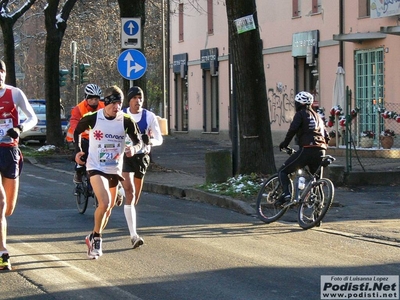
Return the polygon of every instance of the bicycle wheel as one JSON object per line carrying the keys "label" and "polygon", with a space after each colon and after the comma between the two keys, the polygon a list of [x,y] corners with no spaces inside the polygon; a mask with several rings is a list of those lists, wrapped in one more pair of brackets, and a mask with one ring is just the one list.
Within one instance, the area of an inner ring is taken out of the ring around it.
{"label": "bicycle wheel", "polygon": [[83,175],[82,182],[77,185],[76,192],[77,192],[75,196],[76,198],[76,202],[78,210],[78,211],[80,214],[84,214],[87,208],[88,204],[88,200],[89,196],[87,194],[87,183],[85,175],[84,177]]}
{"label": "bicycle wheel", "polygon": [[298,212],[298,222],[301,228],[305,229],[309,229],[315,226],[320,226],[322,220],[329,209],[333,201],[334,195],[334,185],[328,178],[323,178],[316,181],[312,186],[310,190],[306,192],[305,196],[302,199]]}
{"label": "bicycle wheel", "polygon": [[264,222],[268,224],[276,221],[283,216],[286,211],[287,211],[288,207],[283,208],[280,206],[276,206],[275,203],[281,195],[283,191],[277,174],[275,174],[264,182],[257,196],[256,210],[259,219]]}

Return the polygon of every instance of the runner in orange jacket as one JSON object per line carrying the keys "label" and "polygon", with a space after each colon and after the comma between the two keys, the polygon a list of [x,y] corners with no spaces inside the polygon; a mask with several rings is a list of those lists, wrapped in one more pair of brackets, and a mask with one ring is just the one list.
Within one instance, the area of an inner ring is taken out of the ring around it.
{"label": "runner in orange jacket", "polygon": [[[67,142],[74,142],[73,136],[76,127],[81,118],[87,113],[96,111],[100,109],[104,108],[104,102],[99,100],[102,95],[102,91],[98,85],[94,84],[88,84],[85,88],[85,99],[81,101],[78,105],[74,107],[71,111],[70,125],[67,134],[66,138]],[[85,167],[77,164],[76,163],[75,168],[74,183],[82,183],[82,175],[86,171]],[[84,152],[87,153],[89,141],[88,132],[81,133],[82,140],[81,141],[81,146]]]}

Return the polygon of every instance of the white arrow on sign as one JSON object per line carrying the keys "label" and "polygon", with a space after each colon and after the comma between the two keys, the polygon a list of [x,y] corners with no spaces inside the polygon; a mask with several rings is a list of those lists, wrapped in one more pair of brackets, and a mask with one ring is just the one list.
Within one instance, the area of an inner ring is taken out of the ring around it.
{"label": "white arrow on sign", "polygon": [[[135,62],[134,61],[133,57],[131,55],[129,51],[123,60],[127,62],[127,77],[130,77],[130,74],[133,69],[135,73],[138,72],[144,68],[144,67],[139,64]],[[131,65],[132,62],[134,62],[134,65]]]}
{"label": "white arrow on sign", "polygon": [[133,22],[130,22],[129,26],[128,24],[128,28],[130,31],[130,33],[128,34],[133,35],[134,29],[135,27]]}

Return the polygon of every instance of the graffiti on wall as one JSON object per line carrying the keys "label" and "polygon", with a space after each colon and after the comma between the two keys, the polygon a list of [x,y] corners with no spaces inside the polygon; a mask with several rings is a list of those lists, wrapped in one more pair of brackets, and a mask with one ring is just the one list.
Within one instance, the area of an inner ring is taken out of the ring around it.
{"label": "graffiti on wall", "polygon": [[280,82],[277,84],[275,89],[273,88],[268,89],[268,93],[267,98],[269,110],[270,118],[270,124],[276,123],[279,127],[284,123],[289,123],[291,122],[295,112],[294,101],[294,89],[290,89],[285,85]]}

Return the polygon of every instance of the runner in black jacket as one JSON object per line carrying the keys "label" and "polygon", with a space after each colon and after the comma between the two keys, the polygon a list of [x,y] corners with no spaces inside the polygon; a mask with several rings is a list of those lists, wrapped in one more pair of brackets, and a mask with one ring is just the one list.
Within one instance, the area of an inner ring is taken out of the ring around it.
{"label": "runner in black jacket", "polygon": [[281,205],[292,199],[289,191],[289,180],[288,175],[303,167],[308,166],[311,172],[315,172],[321,162],[327,148],[327,144],[329,137],[323,121],[319,115],[312,110],[311,106],[313,102],[313,96],[307,92],[299,92],[295,97],[295,103],[296,113],[284,140],[279,146],[280,150],[281,150],[287,147],[295,135],[299,146],[299,150],[288,158],[288,159],[281,167],[278,172],[279,179],[283,188],[283,193],[276,205]]}

